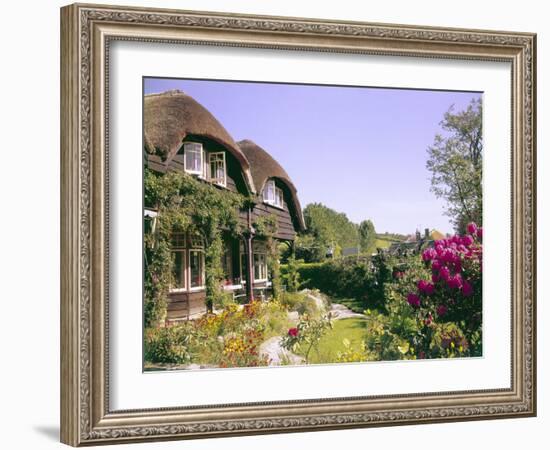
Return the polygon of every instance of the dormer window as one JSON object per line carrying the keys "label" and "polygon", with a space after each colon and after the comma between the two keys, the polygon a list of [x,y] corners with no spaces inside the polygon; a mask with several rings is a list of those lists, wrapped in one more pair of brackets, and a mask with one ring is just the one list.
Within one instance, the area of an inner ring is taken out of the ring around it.
{"label": "dormer window", "polygon": [[280,188],[276,186],[274,180],[268,180],[265,184],[263,191],[263,201],[268,204],[281,208],[284,208],[283,192]]}
{"label": "dormer window", "polygon": [[184,169],[187,173],[194,174],[201,176],[203,175],[204,168],[204,152],[202,144],[189,142],[184,144]]}
{"label": "dormer window", "polygon": [[221,186],[226,186],[226,167],[225,152],[217,152],[215,153],[210,153],[209,156],[210,181]]}

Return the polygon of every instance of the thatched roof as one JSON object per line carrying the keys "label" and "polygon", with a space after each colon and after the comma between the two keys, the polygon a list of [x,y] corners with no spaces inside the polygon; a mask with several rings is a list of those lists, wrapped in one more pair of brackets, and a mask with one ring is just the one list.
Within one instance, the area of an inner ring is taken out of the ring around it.
{"label": "thatched roof", "polygon": [[145,149],[147,153],[159,155],[168,164],[181,147],[182,141],[188,134],[203,136],[216,142],[225,147],[239,162],[245,174],[245,180],[252,192],[256,192],[250,178],[249,162],[227,131],[209,111],[191,97],[177,89],[158,94],[149,94],[144,97],[144,131]]}
{"label": "thatched roof", "polygon": [[300,203],[297,194],[297,190],[287,173],[277,161],[266,151],[251,140],[242,140],[237,143],[249,162],[252,178],[258,194],[261,193],[265,183],[269,178],[276,178],[286,185],[291,195],[292,199],[291,212],[293,212],[298,220],[299,225],[302,230],[305,230],[305,224]]}

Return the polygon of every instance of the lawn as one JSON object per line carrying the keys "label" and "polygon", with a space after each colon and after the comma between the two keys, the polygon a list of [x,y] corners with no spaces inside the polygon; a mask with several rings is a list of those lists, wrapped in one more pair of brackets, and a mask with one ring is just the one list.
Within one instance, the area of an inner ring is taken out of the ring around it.
{"label": "lawn", "polygon": [[[349,318],[333,321],[333,329],[328,331],[326,335],[321,340],[318,347],[318,352],[312,349],[309,356],[309,364],[329,363],[333,363],[337,362],[338,352],[343,352],[345,348],[342,340],[346,339],[350,342],[351,348],[359,350],[366,333],[366,320],[362,318]],[[305,357],[305,349],[299,348],[297,353]]]}

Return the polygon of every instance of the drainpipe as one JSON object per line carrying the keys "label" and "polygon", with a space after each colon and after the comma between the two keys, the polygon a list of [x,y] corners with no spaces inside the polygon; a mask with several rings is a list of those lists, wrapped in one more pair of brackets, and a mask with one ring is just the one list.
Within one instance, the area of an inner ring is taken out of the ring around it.
{"label": "drainpipe", "polygon": [[250,304],[254,299],[253,287],[254,281],[253,242],[254,233],[255,231],[252,225],[252,210],[249,206],[247,216],[248,224],[248,228],[246,233],[244,237],[244,243],[246,255],[246,293],[247,299]]}

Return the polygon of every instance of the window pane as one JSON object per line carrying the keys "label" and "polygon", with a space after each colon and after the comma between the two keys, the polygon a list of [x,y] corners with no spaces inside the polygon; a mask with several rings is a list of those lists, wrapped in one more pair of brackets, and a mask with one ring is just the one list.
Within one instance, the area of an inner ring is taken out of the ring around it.
{"label": "window pane", "polygon": [[185,288],[185,252],[181,251],[173,252],[174,256],[174,266],[173,268],[174,284],[173,288]]}
{"label": "window pane", "polygon": [[257,280],[261,278],[260,267],[260,265],[259,254],[254,254],[254,279]]}
{"label": "window pane", "polygon": [[267,278],[266,255],[258,253],[254,253],[254,280],[264,280]]}
{"label": "window pane", "polygon": [[233,278],[232,261],[232,252],[230,247],[226,247],[224,251],[224,254],[222,258],[222,265],[226,281],[227,280],[232,280]]}
{"label": "window pane", "polygon": [[184,144],[185,162],[185,167],[187,171],[191,172],[202,173],[202,144],[190,143]]}
{"label": "window pane", "polygon": [[199,234],[193,234],[191,235],[190,236],[190,246],[194,248],[203,248],[204,246],[204,242],[202,236]]}
{"label": "window pane", "polygon": [[190,274],[191,286],[192,288],[204,286],[203,273],[204,256],[202,252],[198,251],[190,251]]}
{"label": "window pane", "polygon": [[226,181],[225,178],[226,169],[225,168],[225,158],[223,153],[214,153],[209,155],[210,161],[210,178],[213,182],[224,185]]}
{"label": "window pane", "polygon": [[280,207],[283,207],[283,191],[279,188],[275,188],[276,196],[275,200],[275,204]]}
{"label": "window pane", "polygon": [[173,233],[172,236],[172,241],[171,243],[173,248],[183,248],[186,246],[185,243],[185,233],[181,233],[177,232],[179,233]]}
{"label": "window pane", "polygon": [[270,180],[266,182],[264,189],[263,197],[265,202],[270,203],[274,203],[275,201],[275,186],[273,181],[271,180]]}

